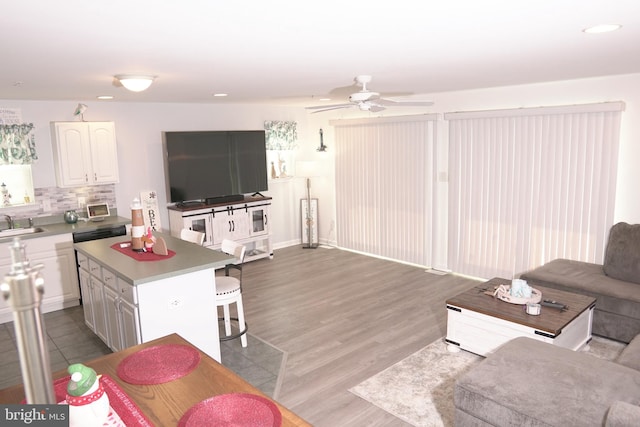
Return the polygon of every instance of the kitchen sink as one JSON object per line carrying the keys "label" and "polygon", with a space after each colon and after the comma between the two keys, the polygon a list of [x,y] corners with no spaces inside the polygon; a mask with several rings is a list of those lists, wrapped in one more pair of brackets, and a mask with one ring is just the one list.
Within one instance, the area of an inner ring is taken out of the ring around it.
{"label": "kitchen sink", "polygon": [[40,233],[46,231],[44,228],[38,227],[32,227],[28,228],[7,229],[0,231],[0,238],[7,237],[26,235],[37,233]]}

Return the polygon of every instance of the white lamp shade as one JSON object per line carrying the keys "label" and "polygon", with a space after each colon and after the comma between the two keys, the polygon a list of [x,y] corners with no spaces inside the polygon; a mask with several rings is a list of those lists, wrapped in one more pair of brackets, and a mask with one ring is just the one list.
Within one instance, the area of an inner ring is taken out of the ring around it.
{"label": "white lamp shade", "polygon": [[317,162],[313,161],[296,161],[296,175],[302,177],[314,177],[319,176],[318,167]]}
{"label": "white lamp shade", "polygon": [[153,82],[155,77],[151,76],[117,75],[119,76],[115,76],[122,85],[127,89],[134,92],[140,92],[145,90],[150,87]]}

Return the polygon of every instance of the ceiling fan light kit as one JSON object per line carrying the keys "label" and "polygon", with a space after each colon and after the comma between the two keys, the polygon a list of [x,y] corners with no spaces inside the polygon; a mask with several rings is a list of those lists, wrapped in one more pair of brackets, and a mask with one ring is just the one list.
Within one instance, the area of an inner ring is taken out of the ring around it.
{"label": "ceiling fan light kit", "polygon": [[382,111],[391,106],[430,106],[434,103],[430,101],[415,101],[417,100],[407,101],[395,100],[382,97],[380,93],[368,90],[366,85],[371,82],[372,77],[368,75],[361,75],[354,78],[358,85],[362,87],[360,91],[353,93],[348,97],[349,103],[341,104],[306,107],[314,113],[338,109],[349,108],[357,108],[363,111],[377,112]]}
{"label": "ceiling fan light kit", "polygon": [[153,82],[156,76],[134,75],[117,75],[113,77],[115,77],[127,90],[135,92],[141,92],[149,88]]}

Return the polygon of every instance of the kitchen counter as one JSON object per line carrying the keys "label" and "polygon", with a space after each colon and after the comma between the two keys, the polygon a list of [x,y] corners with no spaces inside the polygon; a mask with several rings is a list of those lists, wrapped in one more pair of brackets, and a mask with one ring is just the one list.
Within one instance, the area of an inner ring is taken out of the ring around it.
{"label": "kitchen counter", "polygon": [[[102,228],[130,224],[131,220],[127,218],[116,216],[111,216],[106,218],[102,221],[79,221],[74,224],[67,224],[62,218],[62,216],[42,218],[34,218],[34,226],[45,230],[37,233],[24,234],[19,236],[21,240],[27,240],[36,238],[62,234],[69,234],[77,232],[93,231]],[[0,243],[12,241],[14,236],[3,237],[0,230]],[[15,220],[21,227],[25,226],[24,219]]]}
{"label": "kitchen counter", "polygon": [[164,257],[153,255],[145,260],[139,260],[112,247],[112,245],[131,241],[129,236],[120,236],[72,244],[77,252],[80,282],[82,288],[85,323],[108,345],[116,351],[133,345],[143,343],[173,333],[179,333],[217,361],[221,361],[216,302],[215,270],[235,260],[233,256],[179,239],[163,233],[155,233],[156,238],[163,238],[169,250],[175,252],[175,255]]}
{"label": "kitchen counter", "polygon": [[174,237],[168,234],[156,232],[153,236],[161,237],[165,240],[168,249],[176,253],[173,257],[163,260],[151,262],[140,262],[111,248],[112,244],[131,241],[128,236],[121,236],[73,244],[74,248],[79,252],[107,266],[134,285],[155,281],[205,269],[220,269],[235,258],[220,251],[214,251]]}

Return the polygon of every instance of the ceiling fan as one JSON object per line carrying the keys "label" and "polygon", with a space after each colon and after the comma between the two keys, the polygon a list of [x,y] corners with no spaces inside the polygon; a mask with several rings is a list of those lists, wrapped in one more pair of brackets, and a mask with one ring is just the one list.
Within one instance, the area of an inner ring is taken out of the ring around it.
{"label": "ceiling fan", "polygon": [[381,97],[381,94],[367,89],[367,84],[371,82],[373,76],[365,75],[361,75],[354,78],[357,85],[363,87],[360,91],[353,93],[349,96],[349,103],[306,107],[306,109],[313,110],[312,113],[316,113],[331,110],[356,107],[363,111],[377,112],[384,110],[388,107],[397,106],[430,106],[434,103],[430,101],[400,101]]}

